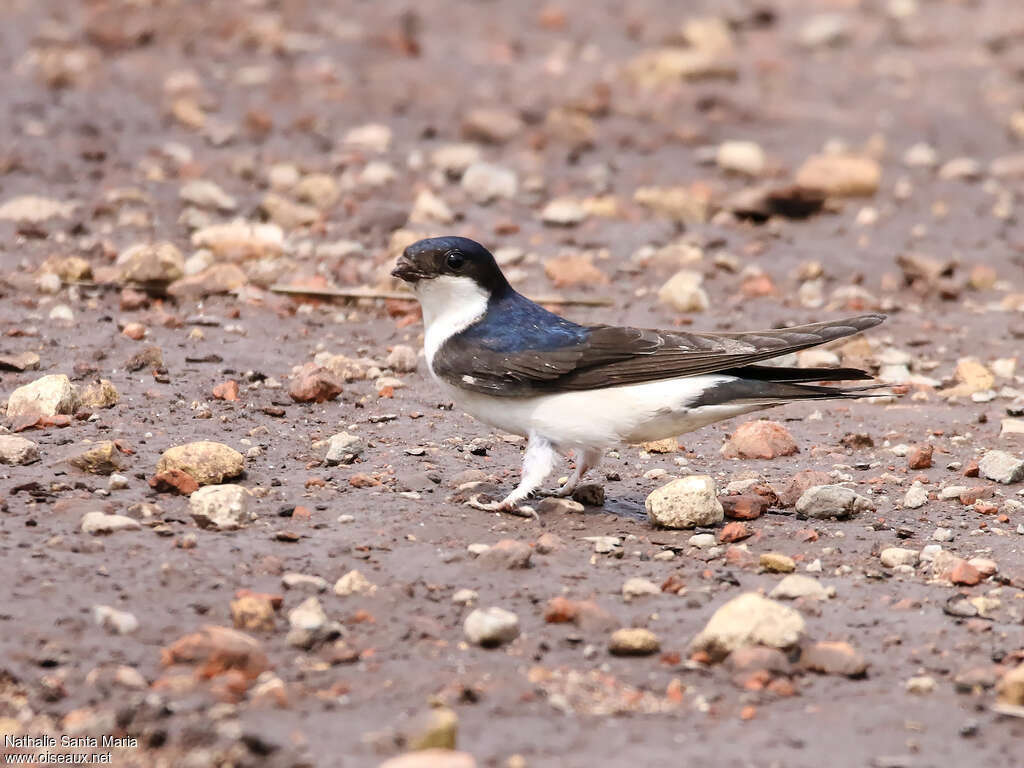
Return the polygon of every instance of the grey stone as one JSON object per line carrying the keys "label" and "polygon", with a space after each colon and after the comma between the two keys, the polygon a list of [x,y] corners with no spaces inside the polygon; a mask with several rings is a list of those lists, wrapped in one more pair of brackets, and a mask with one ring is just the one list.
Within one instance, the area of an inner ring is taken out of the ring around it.
{"label": "grey stone", "polygon": [[867,498],[856,493],[847,487],[838,485],[823,485],[809,488],[801,495],[796,504],[797,513],[814,519],[846,518],[858,513],[874,509],[874,504]]}

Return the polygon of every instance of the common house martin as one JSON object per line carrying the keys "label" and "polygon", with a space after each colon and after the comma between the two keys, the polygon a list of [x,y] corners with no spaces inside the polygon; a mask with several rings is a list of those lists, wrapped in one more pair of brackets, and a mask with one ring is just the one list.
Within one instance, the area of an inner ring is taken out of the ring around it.
{"label": "common house martin", "polygon": [[688,332],[577,324],[543,308],[514,290],[487,248],[465,237],[426,238],[407,247],[391,274],[410,284],[423,309],[425,358],[432,376],[459,407],[491,427],[528,438],[520,484],[500,502],[483,503],[477,496],[469,503],[481,509],[533,515],[533,510],[517,507],[537,491],[552,471],[558,455],[574,451],[575,469],[556,495],[570,496],[587,471],[595,467],[606,449],[621,443],[640,443],[680,435],[721,420],[799,400],[860,398],[875,387],[839,388],[809,383],[870,380],[869,373],[853,368],[797,368],[756,364],[861,332],[884,321],[885,315],[873,314],[780,329],[732,333]]}

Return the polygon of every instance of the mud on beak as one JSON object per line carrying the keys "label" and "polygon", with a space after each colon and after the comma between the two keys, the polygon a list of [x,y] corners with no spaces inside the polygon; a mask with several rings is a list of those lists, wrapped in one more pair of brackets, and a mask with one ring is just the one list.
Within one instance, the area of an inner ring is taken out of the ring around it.
{"label": "mud on beak", "polygon": [[394,268],[391,272],[391,275],[406,282],[414,283],[427,276],[406,256],[402,255],[398,259]]}

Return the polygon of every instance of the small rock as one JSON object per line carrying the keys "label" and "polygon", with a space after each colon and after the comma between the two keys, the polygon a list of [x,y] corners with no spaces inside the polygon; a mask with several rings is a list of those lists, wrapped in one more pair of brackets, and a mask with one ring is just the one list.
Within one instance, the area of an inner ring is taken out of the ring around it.
{"label": "small rock", "polygon": [[250,594],[242,594],[230,603],[230,612],[233,624],[236,629],[252,631],[273,631],[276,626],[276,612],[273,600],[268,595]]}
{"label": "small rock", "polygon": [[192,234],[191,242],[194,247],[208,250],[219,259],[241,260],[269,258],[280,255],[284,249],[284,231],[276,224],[248,222],[241,219],[225,224],[217,224],[201,228]]}
{"label": "small rock", "polygon": [[999,704],[1014,707],[1024,707],[1024,662],[1015,668],[1005,673],[997,685],[997,700]]}
{"label": "small rock", "polygon": [[1009,453],[999,450],[991,450],[986,452],[979,462],[979,471],[986,478],[1002,484],[1010,484],[1024,481],[1024,460],[1018,458]]}
{"label": "small rock", "polygon": [[430,161],[436,167],[452,178],[460,178],[469,167],[482,159],[482,152],[477,145],[466,143],[457,143],[455,144],[446,144],[439,147],[431,154]]}
{"label": "small rock", "polygon": [[69,218],[78,206],[76,202],[63,202],[55,199],[32,195],[24,195],[7,200],[0,207],[0,220],[38,224],[46,221],[51,218]]}
{"label": "small rock", "polygon": [[331,436],[328,440],[328,448],[325,458],[327,465],[350,464],[363,452],[365,446],[363,441],[359,436],[343,432]]}
{"label": "small rock", "polygon": [[8,435],[0,435],[0,464],[15,465],[27,465],[40,459],[38,445],[32,441],[18,436]]}
{"label": "small rock", "polygon": [[112,407],[119,402],[119,393],[110,381],[101,379],[82,390],[79,396],[79,406],[88,409],[100,409]]}
{"label": "small rock", "polygon": [[328,174],[311,174],[302,178],[294,188],[294,194],[300,202],[308,203],[322,210],[328,209],[336,203],[340,197],[340,190],[337,182]]}
{"label": "small rock", "polygon": [[418,366],[418,357],[416,351],[411,347],[407,345],[395,345],[391,350],[385,361],[386,365],[398,373],[406,373],[415,371]]}
{"label": "small rock", "polygon": [[881,178],[881,169],[878,163],[870,158],[851,155],[835,154],[811,155],[796,173],[796,184],[802,187],[818,189],[833,197],[869,197],[875,194],[879,186]]}
{"label": "small rock", "polygon": [[343,143],[348,146],[376,153],[383,153],[387,151],[392,138],[392,129],[385,124],[371,123],[350,129],[343,138]]}
{"label": "small rock", "polygon": [[376,592],[377,586],[371,582],[358,570],[351,570],[338,579],[334,586],[334,594],[341,596],[349,596],[355,594],[364,594],[371,595]]}
{"label": "small rock", "polygon": [[790,573],[795,570],[795,563],[793,559],[781,553],[768,552],[760,555],[759,562],[760,567],[769,572],[782,573]]}
{"label": "small rock", "polygon": [[625,580],[621,590],[624,600],[628,602],[640,597],[654,595],[660,595],[661,591],[660,587],[647,579],[636,577]]}
{"label": "small rock", "polygon": [[108,514],[98,511],[86,513],[82,518],[80,525],[82,532],[90,534],[109,534],[121,531],[140,530],[141,526],[137,520],[122,515]]}
{"label": "small rock", "polygon": [[172,447],[164,452],[157,464],[157,473],[179,470],[193,477],[199,485],[219,483],[225,479],[239,476],[244,470],[244,458],[241,453],[221,443],[210,441],[199,441]]}
{"label": "small rock", "polygon": [[289,612],[288,617],[291,629],[287,637],[287,642],[294,647],[305,649],[309,649],[324,639],[329,634],[328,623],[328,618],[322,606],[316,597],[310,596]]}
{"label": "small rock", "polygon": [[484,609],[476,609],[469,614],[465,620],[463,628],[466,637],[471,643],[485,647],[495,647],[515,639],[519,633],[519,621],[516,614],[499,607],[491,607]]}
{"label": "small rock", "polygon": [[127,462],[113,441],[101,441],[78,451],[68,459],[68,463],[79,470],[92,474],[107,475],[127,467]]}
{"label": "small rock", "polygon": [[500,107],[490,108],[477,107],[467,110],[462,121],[462,132],[464,137],[471,140],[495,144],[502,144],[512,139],[523,130],[524,126],[522,121],[517,114],[509,109]]}
{"label": "small rock", "polygon": [[310,402],[321,403],[335,399],[342,393],[342,384],[329,369],[310,363],[302,367],[293,379],[289,388],[289,394],[295,402]]}
{"label": "small rock", "polygon": [[77,393],[68,376],[61,374],[54,374],[44,376],[14,390],[8,398],[6,415],[9,420],[22,420],[37,417],[50,417],[62,414],[73,414],[77,405]]}
{"label": "small rock", "polygon": [[799,452],[798,446],[789,431],[782,425],[776,422],[765,420],[757,420],[741,424],[723,446],[721,452],[725,458],[769,459],[792,455]]}
{"label": "small rock", "polygon": [[179,190],[179,197],[183,201],[199,208],[219,210],[225,212],[231,212],[237,209],[238,204],[235,198],[229,195],[218,185],[212,181],[200,179],[194,179],[185,183]]}
{"label": "small rock", "polygon": [[473,603],[478,599],[479,595],[475,590],[465,588],[457,590],[453,595],[451,599],[453,603],[460,605],[468,605]]}
{"label": "small rock", "polygon": [[269,191],[261,201],[260,207],[270,220],[285,230],[292,230],[311,225],[320,220],[322,214],[319,210],[311,206],[294,202],[283,196]]}
{"label": "small rock", "polygon": [[907,465],[909,469],[926,469],[931,467],[934,448],[931,444],[917,445],[910,453],[907,458]]}
{"label": "small rock", "polygon": [[724,510],[717,497],[714,480],[708,475],[691,475],[686,477],[677,479],[654,491],[646,498],[645,505],[649,518],[653,524],[668,528],[689,528],[714,525],[724,520]]}
{"label": "small rock", "polygon": [[808,488],[828,484],[830,480],[829,474],[816,470],[800,470],[784,484],[772,484],[772,489],[782,507],[793,507]]}
{"label": "small rock", "polygon": [[950,574],[950,580],[953,584],[971,586],[977,585],[981,580],[982,576],[979,570],[966,561],[958,558]]}
{"label": "small rock", "polygon": [[562,516],[568,514],[579,514],[585,511],[583,504],[573,499],[557,497],[548,497],[540,500],[534,505],[538,514],[547,516],[552,515]]}
{"label": "small rock", "polygon": [[198,632],[183,636],[161,651],[161,661],[164,666],[179,664],[198,664],[203,677],[213,677],[235,669],[249,682],[270,668],[270,663],[259,642],[247,634],[226,627],[207,625]]}
{"label": "small rock", "polygon": [[94,622],[112,634],[125,635],[135,632],[139,626],[139,621],[132,613],[120,610],[104,605],[93,605],[92,611]]}
{"label": "small rock", "polygon": [[917,695],[925,695],[933,692],[937,684],[934,678],[927,676],[917,676],[907,680],[905,684],[905,690],[909,693]]}
{"label": "small rock", "polygon": [[512,539],[504,539],[489,547],[479,555],[477,559],[484,567],[495,570],[529,568],[533,550],[528,544]]}
{"label": "small rock", "polygon": [[603,486],[594,483],[578,485],[572,495],[572,499],[584,505],[599,507],[604,505],[605,499],[605,491]]}
{"label": "small rock", "polygon": [[647,629],[641,628],[622,628],[613,632],[609,641],[609,652],[618,656],[644,656],[658,652],[661,646],[660,640],[656,634]]}
{"label": "small rock", "polygon": [[824,674],[840,675],[855,678],[864,676],[867,670],[868,664],[863,655],[848,643],[840,641],[836,642],[822,641],[803,648],[800,659],[800,665],[807,669]]}
{"label": "small rock", "polygon": [[801,45],[807,48],[819,48],[837,45],[847,40],[849,33],[849,23],[845,15],[834,13],[822,13],[813,15],[804,22],[800,29],[798,38]]}
{"label": "small rock", "polygon": [[695,534],[688,539],[688,544],[699,549],[708,549],[715,546],[717,542],[714,534],[706,533],[699,534]]}
{"label": "small rock", "polygon": [[685,313],[706,311],[709,307],[709,299],[707,294],[701,286],[704,276],[699,272],[688,270],[680,270],[667,281],[658,292],[658,298],[664,304],[679,312]]}
{"label": "small rock", "polygon": [[134,245],[125,250],[118,258],[117,263],[120,268],[120,277],[123,282],[133,283],[146,288],[162,289],[172,282],[184,277],[184,259],[180,251],[172,242],[162,242],[157,244],[143,243]]}
{"label": "small rock", "polygon": [[756,494],[740,494],[731,496],[720,496],[719,500],[723,507],[726,518],[737,520],[753,520],[759,518],[770,505],[769,498]]}
{"label": "small rock", "polygon": [[603,285],[609,282],[608,277],[594,264],[592,255],[587,252],[568,252],[546,262],[544,266],[545,274],[552,282],[556,288],[583,286]]}
{"label": "small rock", "polygon": [[790,574],[781,580],[771,591],[768,595],[774,599],[785,599],[794,600],[798,599],[827,600],[830,596],[830,590],[825,587],[815,578],[798,574]]}
{"label": "small rock", "polygon": [[706,626],[691,643],[691,650],[703,650],[709,653],[713,659],[719,660],[743,645],[762,645],[782,649],[796,645],[804,631],[805,623],[800,614],[791,608],[752,592],[748,592],[733,599],[721,606],[711,618]]}
{"label": "small rock", "polygon": [[979,558],[968,559],[968,564],[975,569],[984,577],[988,577],[994,575],[998,570],[998,565],[995,561],[988,558]]}
{"label": "small rock", "polygon": [[904,507],[910,509],[916,509],[925,505],[929,498],[928,491],[920,482],[915,481],[904,496],[903,503]]}
{"label": "small rock", "polygon": [[727,524],[719,531],[718,540],[721,543],[735,543],[748,538],[753,535],[753,531],[743,522],[732,522]]}
{"label": "small rock", "polygon": [[858,513],[874,509],[874,504],[868,499],[843,486],[835,485],[823,485],[810,488],[803,493],[795,505],[797,513],[816,519],[827,519],[833,517],[843,519]]}
{"label": "small rock", "polygon": [[500,166],[484,162],[476,162],[467,168],[462,177],[461,186],[473,201],[479,204],[487,204],[498,198],[513,198],[517,194],[518,188],[517,176],[514,171]]}
{"label": "small rock", "polygon": [[213,528],[217,530],[234,530],[244,526],[256,517],[250,509],[252,495],[246,488],[235,484],[225,484],[223,485],[209,485],[199,489],[192,493],[189,500],[190,514],[201,528]]}
{"label": "small rock", "polygon": [[328,582],[322,577],[313,575],[291,572],[283,575],[281,581],[283,586],[287,589],[293,589],[301,591],[314,592],[323,592],[327,590],[328,586]]}
{"label": "small rock", "polygon": [[894,568],[901,565],[915,566],[919,560],[919,552],[915,550],[904,548],[892,547],[881,550],[880,557],[882,565],[890,568]]}
{"label": "small rock", "polygon": [[454,711],[445,707],[430,709],[411,719],[409,723],[402,729],[406,747],[411,750],[445,749],[450,750],[455,748],[457,739],[458,717]]}
{"label": "small rock", "polygon": [[716,160],[719,167],[724,170],[749,176],[758,176],[763,173],[766,165],[766,159],[765,152],[759,144],[751,141],[725,141],[717,147]]}
{"label": "small rock", "polygon": [[578,201],[572,198],[556,198],[548,203],[541,212],[541,220],[546,224],[558,226],[572,226],[580,223],[587,218],[587,211]]}

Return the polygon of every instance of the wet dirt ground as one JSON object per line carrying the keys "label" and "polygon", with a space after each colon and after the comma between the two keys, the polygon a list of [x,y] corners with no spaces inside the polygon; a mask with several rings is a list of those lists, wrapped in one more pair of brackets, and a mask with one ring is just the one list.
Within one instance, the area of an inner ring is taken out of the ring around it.
{"label": "wet dirt ground", "polygon": [[[458,715],[457,746],[482,766],[610,765],[931,767],[1020,765],[1024,720],[993,711],[996,681],[1021,662],[1024,645],[1024,514],[1007,505],[1024,487],[962,477],[964,468],[991,448],[1022,455],[1012,422],[1024,386],[1011,365],[1024,339],[1024,234],[1018,210],[1024,167],[1024,6],[1007,0],[685,2],[244,2],[7,0],[0,36],[0,205],[28,194],[77,205],[65,216],[0,219],[0,354],[37,353],[37,369],[0,371],[0,399],[47,373],[110,380],[120,400],[81,419],[17,433],[39,444],[38,462],[0,467],[0,721],[6,734],[113,733],[139,738],[139,746],[113,750],[115,765],[375,766],[405,749],[415,716],[440,703]],[[719,449],[738,424],[728,421],[682,437],[672,454],[624,447],[591,475],[606,493],[605,505],[533,521],[469,510],[456,486],[480,478],[507,491],[517,480],[522,448],[443,402],[420,357],[417,370],[352,378],[335,401],[297,403],[287,393],[293,370],[321,352],[384,361],[395,344],[421,349],[422,326],[409,302],[311,300],[268,291],[270,285],[398,290],[386,276],[397,250],[419,235],[461,233],[509,255],[512,280],[526,295],[608,299],[607,306],[556,305],[578,322],[738,331],[885,310],[888,322],[839,354],[845,364],[908,366],[909,380],[883,402],[796,404],[770,413],[793,435],[800,452],[770,460],[722,458]],[[836,592],[828,601],[797,601],[810,641],[848,641],[869,663],[866,676],[784,674],[791,688],[760,689],[724,664],[703,664],[687,647],[718,607],[743,592],[771,590],[782,578],[757,566],[765,552],[783,553]],[[821,470],[871,498],[877,509],[846,520],[807,520],[778,505],[751,522],[745,552],[690,547],[693,530],[656,530],[645,517],[644,498],[675,475],[710,474],[720,488],[753,475],[782,486],[803,470]],[[122,290],[116,259],[133,244],[170,241],[189,259],[195,230],[237,218],[281,225],[282,248],[241,262],[245,284],[228,293],[154,294],[136,305]],[[285,697],[258,696],[252,679],[230,689],[162,664],[161,650],[206,625],[232,626],[230,603],[240,588],[284,596],[274,630],[253,632]],[[240,484],[254,491],[256,519],[236,532],[197,528],[184,495],[157,492],[148,484],[165,449],[197,440],[216,440],[247,454]],[[762,185],[786,187],[809,156],[843,147],[878,164],[881,183],[862,197],[830,196],[824,210],[804,219],[737,215],[732,195]],[[281,585],[285,572],[322,576],[328,589],[317,597],[351,653],[343,659],[288,643],[288,613],[313,593]],[[925,563],[905,574],[879,564],[885,547],[924,548],[940,527],[952,531],[941,545],[959,557],[995,560],[999,571],[970,587],[935,578]],[[545,605],[556,596],[597,602],[620,627],[647,627],[660,637],[660,653],[626,658],[608,654],[608,628],[545,622]],[[514,193],[483,204],[433,157],[438,147],[465,142],[518,179]],[[268,191],[294,197],[289,179],[320,173],[337,181],[337,196],[299,224],[267,202]],[[474,607],[500,606],[519,616],[520,637],[494,650],[467,644],[461,624]],[[72,469],[64,460],[88,441],[121,440],[127,487],[108,491],[108,478]],[[701,272],[710,307],[688,314],[658,301],[659,289],[679,267]],[[952,485],[983,486],[994,515],[950,497],[905,509],[902,498],[916,477],[933,492]],[[530,568],[488,569],[466,548],[512,538],[533,546]],[[688,74],[637,65],[638,57],[666,49],[709,52],[713,65]],[[729,140],[755,141],[767,159],[753,176],[724,169],[714,148]],[[142,518],[142,529],[97,537],[80,531],[82,514],[96,509]],[[643,202],[638,189],[680,187],[703,212],[678,215]],[[318,442],[346,430],[366,444],[354,463],[328,466]],[[567,226],[544,223],[540,211],[562,196],[585,202],[589,215]],[[976,358],[994,377],[965,395],[949,396],[963,358]],[[214,181],[233,203],[192,205],[179,192],[189,179]],[[138,618],[136,631],[115,635],[93,620],[93,605],[110,605]],[[91,274],[47,290],[44,275],[72,256],[89,262]],[[622,583],[637,576],[661,586],[671,575],[684,589],[624,601]],[[934,465],[914,471],[892,446],[933,444]],[[340,597],[330,585],[358,569],[377,589]],[[440,198],[451,215],[410,216],[423,189]],[[160,347],[164,365],[128,371],[126,363],[146,346]],[[991,598],[981,615],[947,610],[959,595]],[[237,401],[214,399],[214,386],[239,381]],[[129,666],[142,684],[111,683],[110,671]],[[476,108],[500,109],[503,119],[466,120]],[[956,157],[976,161],[968,173],[943,170]],[[610,553],[595,553],[596,536],[620,539]],[[908,692],[911,678],[931,678],[933,690]],[[683,28],[688,20],[712,18],[711,32]],[[648,254],[679,242],[688,256]],[[451,599],[465,588],[478,594],[468,607]],[[121,332],[132,322],[144,327],[140,341]]]}

